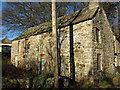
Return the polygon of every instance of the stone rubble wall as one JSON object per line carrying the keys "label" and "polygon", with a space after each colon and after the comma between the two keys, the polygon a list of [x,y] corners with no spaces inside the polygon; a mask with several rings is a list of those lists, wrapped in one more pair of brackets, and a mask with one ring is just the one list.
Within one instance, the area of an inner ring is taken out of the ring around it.
{"label": "stone rubble wall", "polygon": [[[107,20],[107,18],[104,11],[101,9],[99,9],[97,14],[95,18],[93,20],[89,20],[79,23],[76,24],[72,26],[73,28],[73,41],[74,53],[75,73],[76,78],[75,79],[76,81],[80,81],[82,78],[89,77],[93,75],[98,75],[96,74],[102,71],[103,71],[111,73],[115,73],[114,58],[114,42],[113,33],[111,29]],[[40,71],[40,58],[44,59],[46,61],[45,66],[46,71],[44,72],[54,72],[54,66],[53,68],[54,62],[52,59],[52,47],[53,45],[52,40],[52,36],[51,32],[47,32],[35,36],[31,36],[27,38],[18,40],[12,41],[11,55],[11,59],[12,63],[18,67],[27,68],[25,69],[36,71],[34,72],[39,73]],[[61,75],[65,76],[70,77],[70,26],[65,26],[67,27],[61,28],[59,29],[60,39],[60,47],[61,65],[60,63],[61,69]],[[101,70],[97,70],[97,54],[101,54]],[[99,36],[100,41],[99,43],[95,41],[95,32],[96,28],[100,30],[100,38]],[[119,44],[117,47],[120,46]]]}
{"label": "stone rubble wall", "polygon": [[[46,61],[47,69],[50,69],[46,71],[53,71],[53,63],[51,55],[52,55],[52,45],[51,32],[47,32],[49,33],[38,34],[40,35],[32,36],[27,38],[26,37],[27,41],[24,39],[16,40],[12,42],[12,52],[11,59],[13,64],[16,65],[16,61],[17,63],[17,67],[23,67],[29,70],[32,68],[34,72],[35,71],[38,69],[38,73],[40,69],[40,65],[39,61],[41,56],[39,55],[44,53],[46,55],[41,58],[44,58]],[[75,66],[75,70],[76,80],[80,80],[83,77],[88,75],[91,70],[92,58],[92,20],[88,20],[90,21],[87,21],[73,25],[73,33],[74,37],[73,38],[74,54]],[[69,32],[70,26],[67,26],[67,27],[59,29],[60,33],[60,37],[61,49],[60,47],[61,55],[61,75],[70,76],[70,51]],[[27,50],[25,47],[25,42],[27,45]],[[15,62],[15,57],[17,57],[17,62],[16,60]],[[19,42],[19,46],[18,44]],[[18,49],[19,47],[19,51]]]}
{"label": "stone rubble wall", "polygon": [[92,64],[93,60],[92,53],[93,55],[92,47],[93,43],[92,45],[92,20],[91,20],[78,24],[74,25],[73,27],[74,33],[73,31],[74,37],[73,36],[74,41],[73,39],[74,45],[74,52],[75,68],[75,72],[76,80],[79,81],[81,81],[79,80],[85,77],[88,77],[89,75],[92,71]]}
{"label": "stone rubble wall", "polygon": [[[99,10],[96,16],[93,21],[93,36],[95,36],[95,30],[97,27],[100,31],[100,40],[101,38],[100,42],[101,41],[100,43],[96,42],[95,41],[95,37],[93,37],[93,52],[94,50],[93,54],[94,52],[93,57],[94,57],[93,60],[94,73],[100,72],[102,71],[111,73],[115,73],[114,60],[114,46],[113,41],[114,43],[113,34],[113,33],[107,20],[107,18],[105,14],[104,10]],[[96,66],[97,62],[97,54],[101,54],[102,70],[97,70],[97,64]]]}

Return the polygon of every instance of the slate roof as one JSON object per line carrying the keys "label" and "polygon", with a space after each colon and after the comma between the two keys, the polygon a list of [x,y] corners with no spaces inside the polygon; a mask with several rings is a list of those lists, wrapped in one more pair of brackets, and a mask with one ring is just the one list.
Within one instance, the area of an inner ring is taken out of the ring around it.
{"label": "slate roof", "polygon": [[[58,24],[58,28],[63,27],[70,25],[71,24],[69,23],[74,24],[88,20],[92,19],[96,14],[98,10],[98,8],[89,9],[87,6],[86,8],[85,8],[80,11],[80,10],[66,16],[59,17],[57,20]],[[45,22],[47,23],[43,23],[39,25],[28,29],[24,32],[18,37],[13,40],[15,40],[25,38],[30,36],[35,35],[48,31],[52,30],[52,23],[50,22]]]}

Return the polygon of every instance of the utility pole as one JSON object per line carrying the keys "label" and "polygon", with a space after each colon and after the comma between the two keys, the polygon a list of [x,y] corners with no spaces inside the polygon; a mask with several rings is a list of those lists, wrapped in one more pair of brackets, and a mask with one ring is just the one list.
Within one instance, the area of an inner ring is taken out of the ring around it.
{"label": "utility pole", "polygon": [[118,6],[118,24],[119,36],[119,40],[120,38],[120,8]]}
{"label": "utility pole", "polygon": [[54,87],[57,88],[58,88],[59,85],[58,80],[58,56],[57,58],[58,53],[57,50],[58,52],[57,47],[58,49],[57,36],[58,38],[57,31],[57,25],[56,12],[56,0],[52,0],[52,34],[53,46],[52,50],[54,63]]}

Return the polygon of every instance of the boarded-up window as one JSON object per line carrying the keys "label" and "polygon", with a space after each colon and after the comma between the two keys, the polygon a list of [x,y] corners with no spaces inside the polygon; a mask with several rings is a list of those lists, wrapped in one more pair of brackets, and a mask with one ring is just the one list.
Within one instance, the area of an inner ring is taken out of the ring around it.
{"label": "boarded-up window", "polygon": [[97,54],[97,70],[102,70],[102,65],[101,54]]}

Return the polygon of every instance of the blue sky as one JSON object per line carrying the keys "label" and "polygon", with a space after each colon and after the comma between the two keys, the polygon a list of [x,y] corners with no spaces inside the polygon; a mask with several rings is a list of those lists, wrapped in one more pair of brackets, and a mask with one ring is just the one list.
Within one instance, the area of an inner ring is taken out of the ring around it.
{"label": "blue sky", "polygon": [[[17,31],[6,31],[8,32],[4,32],[6,33],[0,37],[0,40],[6,37],[7,35],[9,39],[12,40],[21,34]],[[0,7],[3,8],[7,7],[6,3],[4,2],[0,3],[2,4]],[[7,29],[6,28],[2,26],[1,28],[3,33],[3,30]],[[1,12],[2,12],[2,11],[1,10]],[[21,31],[21,33],[22,33],[22,32]]]}
{"label": "blue sky", "polygon": [[[11,40],[20,35],[21,34],[17,31],[7,31],[9,32],[5,32],[4,36],[3,34],[1,38],[0,36],[0,40],[6,37],[7,35],[10,40]],[[5,8],[7,6],[6,3],[0,3],[0,7],[3,8]],[[2,28],[2,31],[6,29],[5,27],[0,27],[1,30]],[[117,17],[116,19],[116,24],[117,22]],[[1,0],[3,1],[5,0]],[[1,10],[1,9],[0,8],[0,10]],[[21,33],[22,33],[22,32],[21,31]]]}

